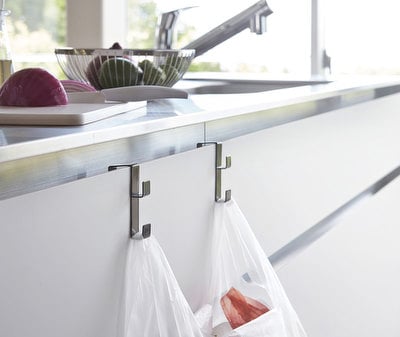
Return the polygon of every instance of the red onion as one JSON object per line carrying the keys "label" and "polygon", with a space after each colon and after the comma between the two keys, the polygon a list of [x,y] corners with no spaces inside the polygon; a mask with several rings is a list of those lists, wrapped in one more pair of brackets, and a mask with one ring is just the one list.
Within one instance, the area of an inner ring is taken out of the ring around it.
{"label": "red onion", "polygon": [[27,68],[18,71],[11,75],[4,83],[0,89],[0,105],[9,106],[28,106],[32,107],[45,106],[66,105],[68,101],[67,95],[60,81],[47,71],[41,68]]}
{"label": "red onion", "polygon": [[79,92],[96,91],[96,89],[92,86],[83,82],[75,80],[61,80],[61,84],[62,84],[66,92]]}

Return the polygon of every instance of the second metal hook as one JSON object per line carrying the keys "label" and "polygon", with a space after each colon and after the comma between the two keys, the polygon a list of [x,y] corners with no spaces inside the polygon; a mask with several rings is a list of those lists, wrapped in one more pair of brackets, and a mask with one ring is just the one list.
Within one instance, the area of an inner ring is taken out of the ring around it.
{"label": "second metal hook", "polygon": [[232,161],[231,156],[225,156],[225,166],[222,166],[222,143],[214,142],[207,142],[203,143],[198,143],[196,147],[201,147],[207,145],[214,144],[216,148],[215,155],[215,202],[226,202],[231,200],[231,189],[225,191],[225,197],[226,198],[222,199],[222,170],[226,169],[231,167]]}
{"label": "second metal hook", "polygon": [[[140,212],[139,205],[139,199],[149,195],[150,193],[150,181],[146,181],[142,182],[142,191],[139,190],[140,184],[140,168],[137,164],[131,167],[131,195],[132,215],[131,228],[130,233],[132,239],[136,233],[140,232],[140,228],[139,213]],[[145,238],[149,237],[151,234],[151,224],[146,224],[142,226],[142,237]]]}
{"label": "second metal hook", "polygon": [[220,143],[216,143],[216,176],[215,199],[216,203],[221,201],[226,202],[230,200],[231,200],[231,191],[230,189],[225,191],[225,197],[223,200],[221,195],[222,189],[222,170],[226,169],[231,167],[232,161],[231,156],[226,156],[225,159],[225,166],[221,166],[222,164],[222,144]]}

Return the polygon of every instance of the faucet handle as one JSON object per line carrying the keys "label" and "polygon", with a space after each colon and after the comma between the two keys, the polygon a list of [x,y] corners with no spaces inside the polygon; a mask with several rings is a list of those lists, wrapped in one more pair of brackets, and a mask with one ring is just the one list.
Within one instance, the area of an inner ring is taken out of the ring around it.
{"label": "faucet handle", "polygon": [[181,8],[167,12],[162,13],[159,19],[158,26],[158,31],[156,39],[156,49],[171,49],[173,40],[174,30],[177,20],[181,11],[187,10],[198,6],[190,6],[188,7]]}

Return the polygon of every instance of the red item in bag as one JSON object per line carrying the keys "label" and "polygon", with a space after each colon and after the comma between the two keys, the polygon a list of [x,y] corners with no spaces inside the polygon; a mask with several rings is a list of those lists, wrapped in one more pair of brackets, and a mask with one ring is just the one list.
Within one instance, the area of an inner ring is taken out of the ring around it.
{"label": "red item in bag", "polygon": [[239,291],[233,287],[221,298],[220,302],[225,315],[226,316],[231,327],[234,329],[246,323],[251,321],[265,313],[269,311],[268,307],[256,300],[245,296]]}

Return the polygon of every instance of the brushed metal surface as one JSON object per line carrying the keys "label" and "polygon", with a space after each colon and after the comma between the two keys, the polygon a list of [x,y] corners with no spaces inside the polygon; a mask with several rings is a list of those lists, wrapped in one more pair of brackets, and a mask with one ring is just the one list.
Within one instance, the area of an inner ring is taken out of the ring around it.
{"label": "brushed metal surface", "polygon": [[198,142],[222,141],[282,124],[316,115],[344,107],[400,92],[400,85],[397,81],[372,84],[363,83],[341,85],[334,83],[257,93],[236,95],[195,95],[186,100],[170,99],[148,102],[146,116],[135,118],[129,112],[101,121],[83,126],[74,127],[4,126],[0,127],[0,200],[106,172],[108,165],[139,163],[194,149]]}
{"label": "brushed metal surface", "polygon": [[110,165],[140,163],[182,152],[195,148],[195,143],[204,141],[204,126],[200,124],[153,133],[82,147],[10,161],[0,164],[0,200],[47,188],[98,174],[105,173]]}

